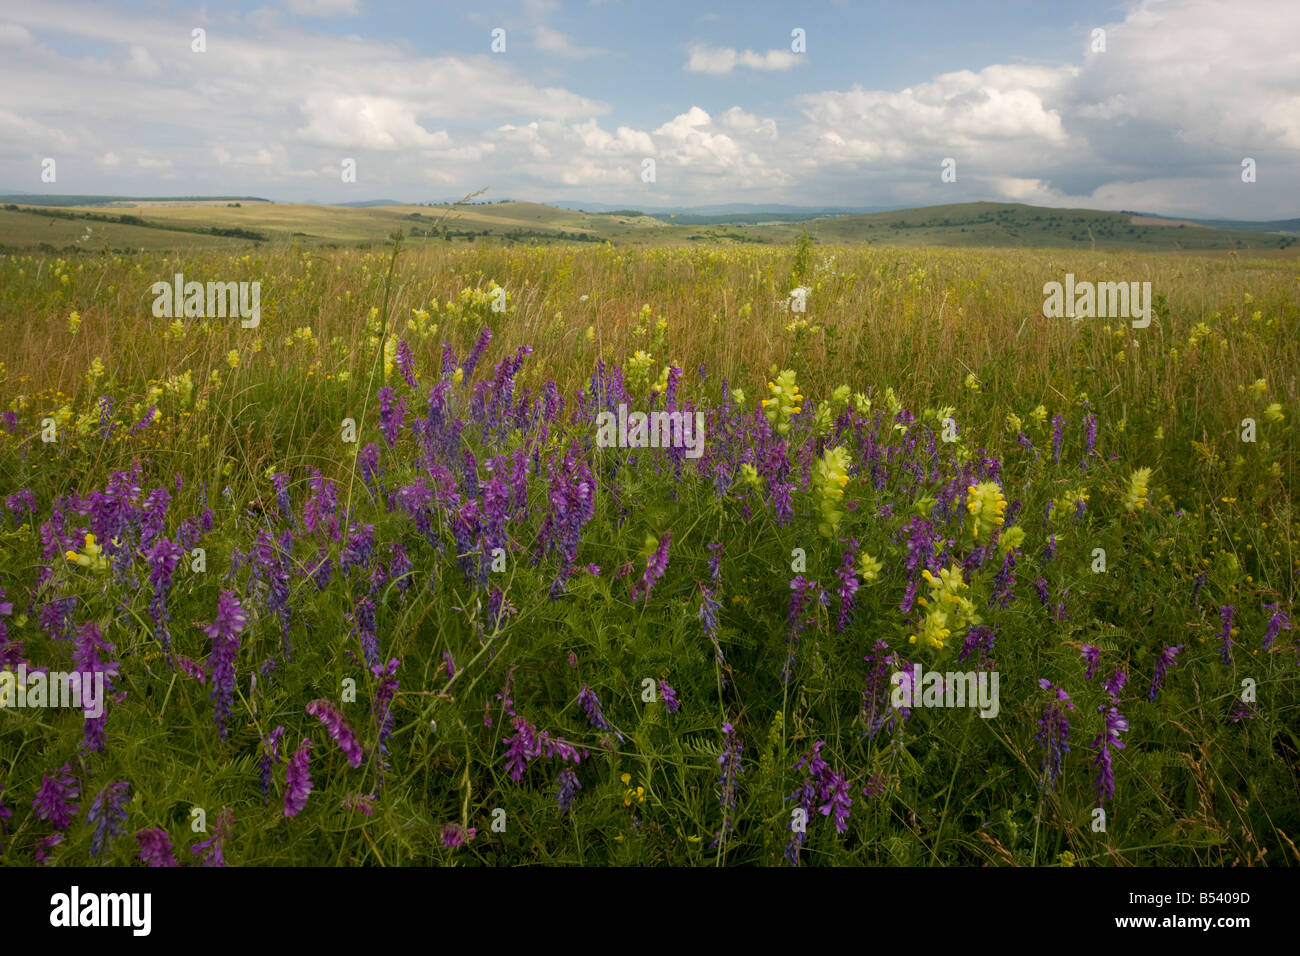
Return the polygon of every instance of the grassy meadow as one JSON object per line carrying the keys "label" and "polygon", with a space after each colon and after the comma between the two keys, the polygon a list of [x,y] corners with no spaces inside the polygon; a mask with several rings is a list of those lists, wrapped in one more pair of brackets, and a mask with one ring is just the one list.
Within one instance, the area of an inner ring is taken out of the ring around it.
{"label": "grassy meadow", "polygon": [[[7,706],[0,715],[0,864],[237,865],[1300,865],[1300,653],[1292,620],[1300,558],[1297,371],[1300,367],[1300,259],[1291,251],[1198,254],[1097,249],[921,248],[840,240],[824,225],[818,240],[755,244],[504,244],[385,240],[398,212],[373,210],[372,249],[328,248],[308,237],[256,244],[194,233],[194,248],[0,257],[0,668],[111,673],[105,711]],[[1043,318],[1044,283],[1076,278],[1152,283],[1153,321]],[[704,450],[600,447],[596,416],[618,407],[703,413]],[[260,283],[260,317],[155,317],[153,283],[185,280]],[[998,675],[999,709],[896,705],[894,674],[928,671]],[[333,238],[290,217],[274,228]]]}

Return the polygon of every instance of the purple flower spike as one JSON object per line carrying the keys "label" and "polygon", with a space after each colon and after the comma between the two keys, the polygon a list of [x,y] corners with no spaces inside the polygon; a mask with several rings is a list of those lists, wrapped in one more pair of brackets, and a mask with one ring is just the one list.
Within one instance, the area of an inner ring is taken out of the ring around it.
{"label": "purple flower spike", "polygon": [[1044,753],[1039,782],[1040,790],[1053,791],[1061,772],[1064,756],[1069,753],[1070,723],[1061,705],[1065,704],[1065,709],[1073,710],[1074,704],[1064,690],[1052,684],[1046,679],[1040,679],[1039,684],[1042,689],[1054,692],[1053,698],[1046,706],[1038,721],[1039,730],[1034,739],[1043,747]]}
{"label": "purple flower spike", "polygon": [[42,783],[32,804],[39,819],[50,822],[56,830],[66,830],[78,810],[78,805],[73,802],[80,794],[79,784],[72,775],[70,764],[66,764],[52,776],[48,774],[43,775]]}
{"label": "purple flower spike", "polygon": [[171,841],[167,831],[160,828],[150,828],[139,831],[134,835],[140,849],[140,859],[149,867],[178,867],[179,865],[175,857]]}
{"label": "purple flower spike", "polygon": [[1093,742],[1092,746],[1098,752],[1093,764],[1099,771],[1095,786],[1099,806],[1106,800],[1113,799],[1115,785],[1112,761],[1111,748],[1124,749],[1125,745],[1120,740],[1120,733],[1129,730],[1129,725],[1125,717],[1118,712],[1117,708],[1099,705],[1098,709],[1103,715],[1105,722],[1105,729]]}
{"label": "purple flower spike", "polygon": [[1281,630],[1292,628],[1292,623],[1287,614],[1279,609],[1279,603],[1265,604],[1264,608],[1273,612],[1268,623],[1262,644],[1262,649],[1267,651]]}
{"label": "purple flower spike", "polygon": [[212,689],[210,696],[215,702],[215,716],[221,739],[226,740],[228,718],[231,711],[235,681],[234,665],[240,646],[238,635],[247,624],[247,616],[234,592],[222,590],[219,597],[217,614],[215,622],[204,629],[213,643],[208,666]]}
{"label": "purple flower spike", "polygon": [[329,700],[317,699],[307,705],[306,711],[309,715],[317,717],[326,727],[329,733],[346,755],[350,766],[359,767],[363,759],[363,750],[355,734],[340,711]]}
{"label": "purple flower spike", "polygon": [[1082,649],[1082,657],[1086,664],[1085,679],[1090,680],[1093,678],[1099,661],[1101,652],[1098,647],[1085,644]]}
{"label": "purple flower spike", "polygon": [[660,680],[658,684],[659,693],[666,707],[670,713],[674,713],[679,710],[680,704],[675,691],[666,681]]}
{"label": "purple flower spike", "polygon": [[1222,623],[1222,627],[1219,635],[1221,642],[1220,647],[1222,663],[1229,666],[1232,662],[1231,650],[1233,645],[1231,634],[1236,611],[1234,606],[1225,605],[1220,607],[1219,614]]}
{"label": "purple flower spike", "polygon": [[129,782],[115,782],[107,785],[97,794],[87,814],[87,823],[94,825],[95,829],[91,845],[91,857],[98,857],[103,850],[109,839],[123,832],[122,824],[128,812],[124,804],[129,790]]}
{"label": "purple flower spike", "polygon": [[1164,648],[1157,663],[1153,679],[1148,691],[1148,700],[1154,701],[1164,681],[1168,668],[1174,665],[1177,656],[1186,646],[1181,644]]}
{"label": "purple flower spike", "polygon": [[295,753],[290,759],[286,777],[286,787],[284,813],[284,817],[296,817],[304,807],[313,788],[309,768],[312,743],[311,739],[304,739]]}
{"label": "purple flower spike", "polygon": [[449,849],[458,847],[472,841],[476,836],[476,828],[467,828],[457,823],[448,823],[443,826],[442,835],[444,846]]}
{"label": "purple flower spike", "polygon": [[233,810],[228,807],[222,809],[219,813],[213,828],[213,834],[208,840],[194,844],[191,848],[192,853],[202,858],[201,867],[223,867],[227,865],[224,856],[224,841],[230,834],[230,830],[233,824]]}

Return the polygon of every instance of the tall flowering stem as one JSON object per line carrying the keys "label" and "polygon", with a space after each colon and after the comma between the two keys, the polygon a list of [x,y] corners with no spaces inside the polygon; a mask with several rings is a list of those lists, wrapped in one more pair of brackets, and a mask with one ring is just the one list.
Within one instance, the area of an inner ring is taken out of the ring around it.
{"label": "tall flowering stem", "polygon": [[215,717],[221,739],[225,741],[227,734],[227,722],[232,706],[235,681],[235,662],[240,646],[239,635],[247,623],[247,615],[235,594],[230,591],[222,590],[219,596],[217,613],[215,621],[203,629],[213,643],[208,663],[208,673],[211,679],[211,698],[215,703]]}

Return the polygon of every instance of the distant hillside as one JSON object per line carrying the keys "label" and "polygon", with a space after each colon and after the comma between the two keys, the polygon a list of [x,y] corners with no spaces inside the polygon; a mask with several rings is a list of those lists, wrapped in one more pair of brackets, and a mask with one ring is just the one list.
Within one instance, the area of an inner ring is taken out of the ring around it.
{"label": "distant hillside", "polygon": [[1176,221],[1130,213],[1044,207],[1006,203],[976,202],[826,219],[808,224],[808,230],[822,242],[863,242],[902,245],[1037,247],[1075,247],[1105,249],[1196,250],[1235,249],[1284,249],[1295,245],[1298,237],[1259,230],[1230,229],[1172,224]]}
{"label": "distant hillside", "polygon": [[0,204],[0,250],[88,251],[154,249],[215,245],[239,248],[265,242],[348,246],[386,244],[399,230],[412,242],[536,244],[609,242],[618,245],[777,245],[791,243],[806,229],[818,243],[918,246],[1071,248],[1162,251],[1285,250],[1300,243],[1296,219],[1269,223],[1228,223],[1240,229],[1144,214],[981,202],[857,214],[748,212],[651,215],[649,210],[625,208],[596,213],[518,201],[437,205],[401,205],[378,199],[345,206],[275,203],[239,197],[131,201],[112,197],[88,197],[83,205],[32,201],[78,197],[12,197],[21,202]]}
{"label": "distant hillside", "polygon": [[271,200],[258,197],[240,196],[193,196],[171,197],[136,197],[114,196],[34,194],[19,193],[0,196],[0,204],[16,204],[32,206],[66,206],[89,207],[135,203],[205,203],[228,202],[271,203]]}

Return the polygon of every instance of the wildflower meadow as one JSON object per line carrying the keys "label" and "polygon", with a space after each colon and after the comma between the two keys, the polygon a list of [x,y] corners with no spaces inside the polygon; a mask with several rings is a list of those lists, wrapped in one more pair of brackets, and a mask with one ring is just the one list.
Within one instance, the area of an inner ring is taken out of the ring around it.
{"label": "wildflower meadow", "polygon": [[[1294,256],[916,249],[799,243],[774,248],[455,245],[400,238],[362,250],[280,243],[248,251],[5,255],[0,269],[0,862],[11,866],[984,865],[1300,865],[1300,644],[1294,624],[1299,539],[1296,369],[1300,367],[1300,278]],[[1070,275],[1150,282],[1150,320],[1045,314],[1044,286]],[[234,307],[212,310],[212,282],[258,284],[258,316]]]}

